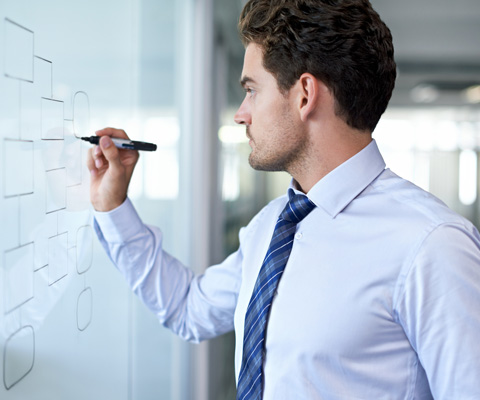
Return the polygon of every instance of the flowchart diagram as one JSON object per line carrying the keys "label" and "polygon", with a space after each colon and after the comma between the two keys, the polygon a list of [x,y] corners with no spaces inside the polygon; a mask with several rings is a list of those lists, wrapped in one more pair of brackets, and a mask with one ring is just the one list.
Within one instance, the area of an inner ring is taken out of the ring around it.
{"label": "flowchart diagram", "polygon": [[1,328],[3,384],[7,391],[20,384],[36,366],[36,333],[49,311],[60,298],[69,280],[75,279],[83,281],[83,289],[78,293],[74,329],[83,332],[90,326],[93,316],[93,291],[88,282],[88,272],[91,268],[93,257],[93,231],[89,221],[89,210],[85,205],[88,200],[88,177],[84,170],[85,146],[75,137],[88,134],[90,103],[86,92],[78,90],[68,99],[57,98],[54,94],[54,60],[49,60],[35,53],[35,32],[19,22],[5,17],[1,22],[4,33],[2,55],[3,60],[2,89],[3,103],[8,105],[9,110],[4,111],[0,134],[2,150],[2,216],[0,288],[3,294],[0,302]]}

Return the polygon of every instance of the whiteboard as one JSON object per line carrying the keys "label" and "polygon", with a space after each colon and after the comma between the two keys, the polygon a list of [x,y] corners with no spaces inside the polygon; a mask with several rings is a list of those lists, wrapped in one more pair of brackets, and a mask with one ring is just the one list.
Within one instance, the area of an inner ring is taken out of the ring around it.
{"label": "whiteboard", "polygon": [[92,399],[171,398],[171,373],[172,345],[170,335],[157,326],[136,301],[99,247],[92,228],[92,218],[89,200],[89,178],[85,163],[88,145],[75,137],[92,135],[93,131],[113,122],[121,126],[128,124],[128,116],[134,113],[132,100],[136,95],[136,63],[138,48],[137,0],[84,1],[80,2],[1,0],[0,5],[0,194],[1,211],[0,248],[0,399]]}

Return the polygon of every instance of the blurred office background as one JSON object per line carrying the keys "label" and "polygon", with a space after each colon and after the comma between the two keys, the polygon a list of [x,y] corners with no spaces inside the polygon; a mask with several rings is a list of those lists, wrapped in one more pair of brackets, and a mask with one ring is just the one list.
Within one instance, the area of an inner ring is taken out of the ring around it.
{"label": "blurred office background", "polygon": [[[436,195],[455,210],[480,226],[479,179],[480,115],[480,3],[476,0],[463,0],[453,3],[446,0],[371,0],[374,7],[392,31],[398,72],[396,87],[389,107],[373,134],[382,152],[388,167],[401,176]],[[222,73],[215,74],[214,84],[226,98],[219,112],[219,157],[221,174],[218,186],[222,202],[223,217],[218,223],[222,225],[225,255],[234,250],[237,244],[237,232],[267,201],[285,192],[290,179],[286,173],[263,173],[252,171],[246,162],[249,152],[243,128],[234,126],[233,116],[244,94],[237,84],[241,71],[243,50],[238,41],[234,27],[243,2],[219,0],[215,2],[215,58]],[[232,398],[233,380],[220,382],[219,375],[228,378],[226,367],[233,361],[227,350],[224,366],[216,371],[217,361],[210,364],[210,391],[212,399]],[[234,338],[218,339],[221,350],[233,346]],[[210,346],[210,355],[217,354],[214,341]],[[220,257],[215,252],[211,257]]]}
{"label": "blurred office background", "polygon": [[[286,173],[264,173],[253,171],[248,164],[249,147],[242,127],[235,126],[233,116],[243,97],[243,91],[239,85],[244,50],[237,36],[236,25],[244,0],[129,0],[97,2],[90,0],[83,3],[43,1],[38,14],[48,22],[39,22],[37,16],[23,14],[14,7],[8,16],[35,27],[36,40],[49,56],[63,61],[55,70],[58,85],[53,89],[59,96],[72,90],[67,83],[73,81],[88,88],[91,105],[91,127],[95,130],[107,125],[125,128],[132,138],[158,143],[159,149],[155,154],[142,154],[129,194],[146,223],[162,227],[166,249],[200,274],[208,266],[220,261],[238,247],[238,232],[267,201],[285,192],[290,179]],[[390,106],[374,134],[388,166],[397,173],[438,196],[451,207],[480,226],[479,179],[480,115],[480,2],[476,0],[371,0],[374,6],[393,32],[398,68],[398,80]],[[127,291],[101,287],[106,296],[124,296],[128,319],[119,326],[128,332],[118,351],[125,352],[127,382],[121,382],[125,399],[175,399],[222,400],[235,398],[233,359],[234,338],[232,333],[200,345],[184,344],[157,323],[154,317]],[[87,45],[78,49],[76,33],[88,35],[88,24],[93,25],[100,36],[89,38]],[[114,275],[113,269],[98,247],[96,267]],[[29,385],[27,376],[19,385]],[[101,398],[108,399],[108,390]]]}

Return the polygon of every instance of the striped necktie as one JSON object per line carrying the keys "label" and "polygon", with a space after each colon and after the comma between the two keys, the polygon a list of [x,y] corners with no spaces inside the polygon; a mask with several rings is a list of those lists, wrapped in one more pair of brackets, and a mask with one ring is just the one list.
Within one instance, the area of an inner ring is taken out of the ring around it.
{"label": "striped necktie", "polygon": [[237,394],[237,400],[258,400],[262,399],[263,381],[263,362],[265,350],[265,333],[270,309],[275,292],[288,260],[292,247],[297,224],[311,212],[315,206],[305,195],[295,195],[293,190],[289,189],[289,201],[277,221],[269,247],[257,278],[251,298],[246,312],[244,328],[243,353],[242,363],[238,381]]}

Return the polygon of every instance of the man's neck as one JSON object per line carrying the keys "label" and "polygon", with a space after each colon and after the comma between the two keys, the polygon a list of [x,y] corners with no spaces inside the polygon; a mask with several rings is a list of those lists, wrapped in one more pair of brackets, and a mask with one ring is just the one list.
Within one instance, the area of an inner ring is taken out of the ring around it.
{"label": "man's neck", "polygon": [[299,190],[306,193],[319,181],[330,172],[362,150],[371,142],[372,138],[371,133],[354,130],[350,128],[340,130],[338,129],[330,134],[318,134],[312,138],[312,146],[309,150],[301,165],[295,165],[288,171],[294,179]]}

